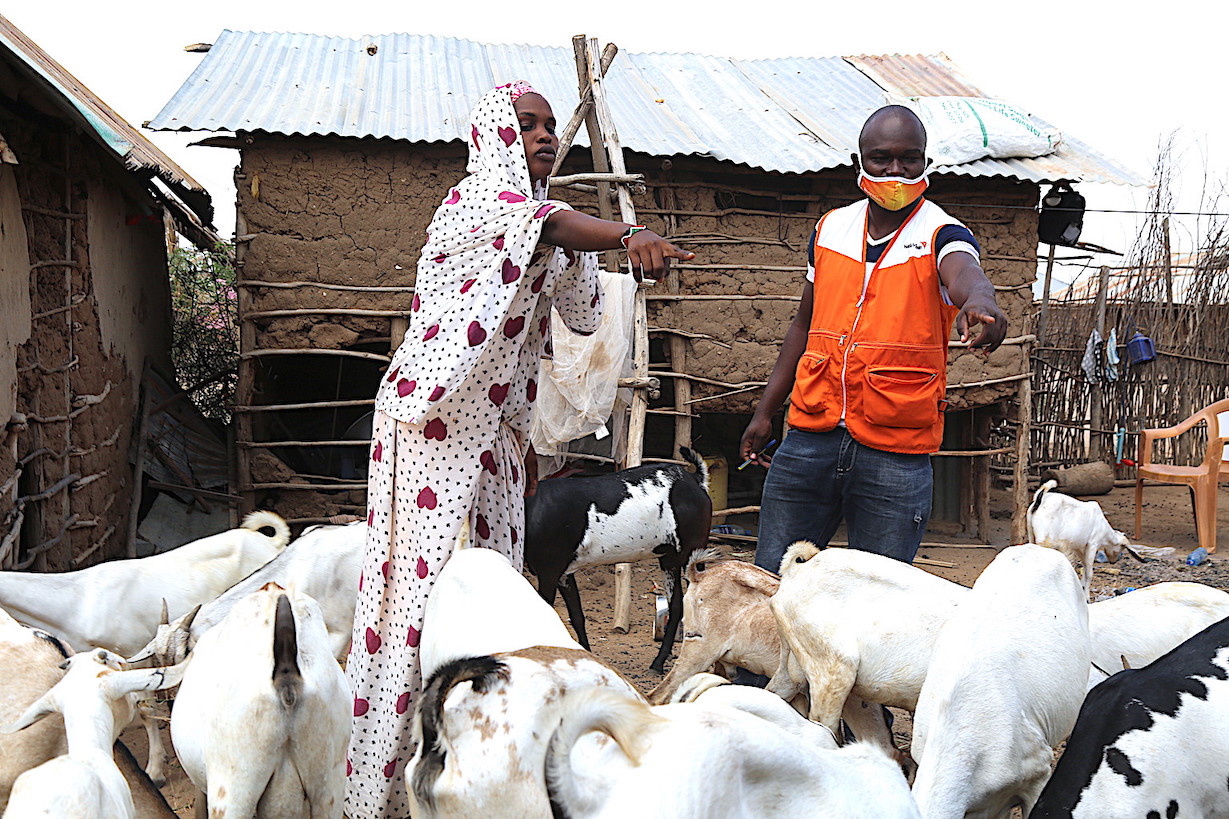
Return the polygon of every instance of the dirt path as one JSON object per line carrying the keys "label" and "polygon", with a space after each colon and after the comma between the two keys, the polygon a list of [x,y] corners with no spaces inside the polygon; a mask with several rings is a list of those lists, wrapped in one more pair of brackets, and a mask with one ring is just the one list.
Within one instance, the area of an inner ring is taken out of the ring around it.
{"label": "dirt path", "polygon": [[[1125,558],[1115,566],[1097,565],[1092,588],[1094,599],[1131,587],[1136,588],[1168,580],[1190,580],[1229,590],[1229,492],[1223,486],[1219,496],[1220,540],[1223,556],[1214,556],[1199,567],[1187,567],[1182,561],[1197,544],[1188,492],[1184,487],[1162,486],[1145,488],[1144,525],[1140,543],[1150,546],[1173,546],[1176,552],[1173,558],[1140,564]],[[612,630],[614,579],[613,566],[590,570],[578,578],[593,651],[616,667],[646,694],[662,678],[647,669],[659,646],[651,640],[651,620],[655,604],[654,583],[659,575],[654,564],[642,563],[632,567],[632,631],[625,635]],[[952,568],[921,567],[955,582],[970,586],[997,552],[995,548],[975,548],[959,537],[943,538],[928,536],[927,541],[949,540],[952,545],[923,547],[920,555],[957,564]],[[1134,489],[1124,488],[1097,499],[1111,524],[1133,537],[1134,521]],[[169,781],[163,792],[179,816],[192,816],[193,787],[173,759]],[[1010,493],[996,491],[992,496],[992,543],[999,548],[1008,545],[1010,522]],[[144,731],[131,727],[122,737],[140,761],[146,759]],[[894,727],[900,741],[907,745],[911,721],[908,714],[900,711]],[[555,606],[564,622],[569,620],[560,600]],[[736,552],[736,558],[751,560],[751,551]],[[169,730],[164,729],[165,741],[170,748]]]}

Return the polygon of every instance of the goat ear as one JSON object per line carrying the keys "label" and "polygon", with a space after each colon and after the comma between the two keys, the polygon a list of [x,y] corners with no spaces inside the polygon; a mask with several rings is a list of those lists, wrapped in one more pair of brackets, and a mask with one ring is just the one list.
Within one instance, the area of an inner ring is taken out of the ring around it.
{"label": "goat ear", "polygon": [[201,608],[201,604],[199,604],[191,610],[180,625],[180,628],[186,631],[190,630],[192,623],[199,612]]}
{"label": "goat ear", "polygon": [[1125,655],[1120,655],[1120,659],[1124,670],[1131,670],[1131,666]]}
{"label": "goat ear", "polygon": [[13,734],[34,724],[57,710],[48,691],[26,709],[18,719],[11,723],[0,727],[0,733],[7,734]]}
{"label": "goat ear", "polygon": [[161,608],[159,625],[169,625],[169,617],[168,606],[166,598],[162,598],[161,603]]}
{"label": "goat ear", "polygon": [[1142,563],[1146,562],[1148,561],[1134,549],[1133,549],[1131,544],[1123,544],[1123,549],[1129,553],[1135,560]]}
{"label": "goat ear", "polygon": [[128,694],[140,691],[154,691],[172,687],[180,683],[187,665],[186,661],[178,665],[164,668],[142,669],[114,672],[106,676],[104,682],[105,692],[110,699],[116,700]]}

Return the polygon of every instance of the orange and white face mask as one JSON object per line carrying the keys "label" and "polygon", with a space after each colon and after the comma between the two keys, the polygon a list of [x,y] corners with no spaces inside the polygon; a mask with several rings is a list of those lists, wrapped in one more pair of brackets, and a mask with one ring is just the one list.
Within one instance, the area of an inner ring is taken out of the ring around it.
{"label": "orange and white face mask", "polygon": [[899,177],[874,177],[866,173],[859,161],[860,168],[858,184],[860,189],[873,201],[888,210],[897,211],[907,207],[917,201],[928,187],[928,168],[924,170],[920,176],[914,179]]}

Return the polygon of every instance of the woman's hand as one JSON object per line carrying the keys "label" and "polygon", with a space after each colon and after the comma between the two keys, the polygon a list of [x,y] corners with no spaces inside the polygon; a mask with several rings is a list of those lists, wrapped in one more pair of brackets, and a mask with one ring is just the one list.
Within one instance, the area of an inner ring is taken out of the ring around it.
{"label": "woman's hand", "polygon": [[695,258],[695,253],[685,250],[666,240],[652,231],[647,229],[636,232],[627,242],[628,258],[634,272],[638,272],[644,277],[659,279],[668,274],[671,259],[687,261]]}
{"label": "woman's hand", "polygon": [[524,459],[525,475],[525,486],[524,497],[530,497],[535,495],[539,479],[537,455],[531,444],[526,453]]}

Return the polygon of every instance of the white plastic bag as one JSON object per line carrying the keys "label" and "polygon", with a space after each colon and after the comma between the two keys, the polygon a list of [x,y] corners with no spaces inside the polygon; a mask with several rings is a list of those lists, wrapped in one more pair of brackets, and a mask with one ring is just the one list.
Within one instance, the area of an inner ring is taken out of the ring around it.
{"label": "white plastic bag", "polygon": [[607,435],[606,422],[612,412],[619,378],[629,357],[631,345],[633,299],[637,284],[630,275],[601,270],[599,274],[604,294],[604,314],[598,329],[592,335],[582,336],[569,331],[560,317],[553,310],[551,327],[553,359],[543,359],[540,368],[537,402],[531,434],[536,453],[546,456],[561,455],[568,442],[593,434],[600,439]]}
{"label": "white plastic bag", "polygon": [[938,165],[955,165],[987,158],[1038,157],[1056,150],[1063,137],[1058,129],[1034,121],[1025,111],[1001,100],[973,97],[935,96],[931,97],[910,97],[902,103],[916,112],[926,128],[928,137],[928,155]]}

